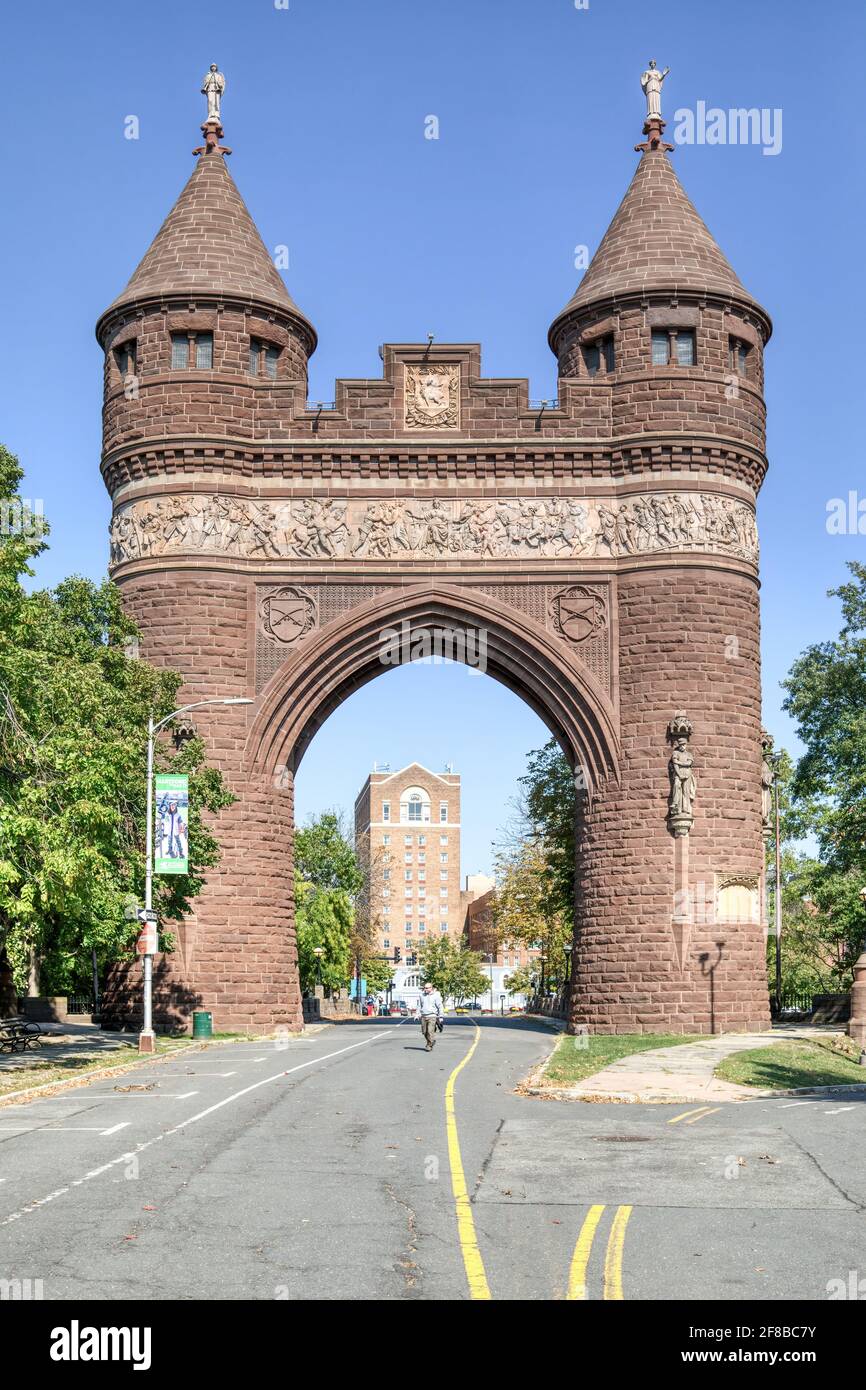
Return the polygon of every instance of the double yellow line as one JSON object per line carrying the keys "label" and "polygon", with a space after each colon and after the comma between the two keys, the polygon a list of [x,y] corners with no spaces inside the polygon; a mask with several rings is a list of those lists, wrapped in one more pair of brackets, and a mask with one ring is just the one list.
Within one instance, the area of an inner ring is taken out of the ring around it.
{"label": "double yellow line", "polygon": [[[626,1228],[632,1212],[632,1206],[621,1205],[617,1208],[610,1229],[604,1263],[603,1296],[605,1300],[623,1300],[622,1267]],[[577,1240],[570,1268],[567,1295],[568,1300],[587,1300],[587,1270],[597,1230],[606,1207],[602,1204],[592,1206],[587,1214]]]}
{"label": "double yellow line", "polygon": [[668,1120],[668,1124],[674,1124],[684,1121],[686,1124],[691,1125],[713,1113],[717,1113],[721,1107],[712,1107],[702,1106],[682,1113]]}
{"label": "double yellow line", "polygon": [[[446,1085],[445,1098],[447,1144],[460,1248],[472,1300],[491,1300],[492,1296],[478,1242],[460,1149],[455,1110],[455,1085],[457,1078],[474,1054],[481,1036],[481,1031],[476,1023],[474,1039],[467,1053],[451,1074]],[[612,1220],[605,1254],[603,1296],[607,1300],[623,1300],[622,1267],[626,1229],[633,1207],[620,1205],[617,1209]],[[587,1270],[597,1229],[606,1209],[605,1205],[594,1205],[589,1210],[578,1237],[570,1267],[567,1298],[572,1300],[587,1299]]]}
{"label": "double yellow line", "polygon": [[455,1111],[454,1088],[458,1075],[471,1059],[477,1047],[481,1034],[480,1028],[476,1023],[474,1041],[464,1057],[451,1074],[446,1086],[445,1099],[447,1142],[453,1194],[455,1203],[459,1241],[472,1300],[491,1300],[491,1294],[477,1239],[471,1205],[465,1178],[458,1136]]}

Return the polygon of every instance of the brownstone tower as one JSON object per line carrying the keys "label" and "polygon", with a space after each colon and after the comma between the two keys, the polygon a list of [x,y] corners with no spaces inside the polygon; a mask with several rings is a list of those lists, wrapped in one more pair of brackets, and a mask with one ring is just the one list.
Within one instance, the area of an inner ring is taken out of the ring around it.
{"label": "brownstone tower", "polygon": [[[192,177],[126,289],[96,328],[106,358],[104,475],[113,499],[112,571],[144,633],[144,655],[183,671],[189,700],[241,694],[256,704],[202,712],[198,726],[240,800],[219,822],[223,856],[172,956],[156,965],[162,1016],[185,1017],[194,1004],[212,1008],[220,1028],[300,1022],[293,925],[291,848],[293,776],[311,736],[347,694],[383,670],[383,640],[399,631],[473,644],[473,661],[518,692],[546,721],[574,765],[580,796],[572,1021],[600,1031],[700,1031],[762,1027],[768,1020],[760,889],[762,859],[759,637],[755,498],[765,472],[762,352],[771,324],[727,263],[677,181],[658,122],[648,122],[638,171],[580,286],[549,332],[560,373],[558,400],[534,405],[525,379],[483,379],[477,344],[385,344],[379,380],[338,380],[332,405],[308,407],[305,368],[316,334],[283,287],[227,170],[221,129],[211,121]],[[116,971],[114,1009],[121,1011],[131,974]]]}

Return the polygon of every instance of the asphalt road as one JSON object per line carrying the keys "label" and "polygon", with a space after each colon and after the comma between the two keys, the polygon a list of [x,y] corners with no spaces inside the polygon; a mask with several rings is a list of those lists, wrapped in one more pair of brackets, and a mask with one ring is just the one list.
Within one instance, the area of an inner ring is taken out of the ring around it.
{"label": "asphalt road", "polygon": [[274,1042],[233,1044],[146,1066],[50,1098],[0,1107],[0,1280],[40,1280],[44,1299],[590,1299],[822,1299],[860,1279],[866,1297],[866,1103],[846,1095],[722,1105],[587,1105],[522,1098],[512,1088],[551,1049],[550,1029],[527,1021],[451,1016],[433,1054],[426,1054],[415,1022],[377,1019],[339,1026],[278,1046]]}

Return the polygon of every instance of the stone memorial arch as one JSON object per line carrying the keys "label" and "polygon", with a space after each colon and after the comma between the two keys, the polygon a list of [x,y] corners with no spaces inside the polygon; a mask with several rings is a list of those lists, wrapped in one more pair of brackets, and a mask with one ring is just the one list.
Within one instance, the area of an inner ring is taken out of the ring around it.
{"label": "stone memorial arch", "polygon": [[[142,655],[183,672],[186,699],[242,695],[255,703],[197,711],[196,726],[239,800],[218,821],[223,855],[170,955],[156,959],[156,1019],[187,1017],[192,1007],[211,1008],[218,1028],[296,1026],[302,1021],[292,921],[293,777],[313,733],[350,692],[382,671],[383,634],[440,631],[484,637],[487,670],[532,705],[560,741],[578,775],[577,892],[571,1023],[599,1031],[698,1031],[760,1028],[769,1020],[764,961],[761,741],[756,496],[765,472],[762,356],[771,322],[729,266],[677,180],[652,97],[635,175],[579,287],[548,332],[560,368],[557,400],[533,403],[525,380],[484,378],[478,344],[426,342],[383,345],[381,378],[337,380],[333,403],[307,401],[307,365],[317,333],[289,295],[230,176],[218,107],[225,83],[214,67],[205,82],[210,112],[192,175],[125,289],[100,317],[96,332],[105,357],[103,476],[112,498],[111,570],[142,633]],[[138,966],[114,970],[107,1001],[116,1015],[129,1006]]]}

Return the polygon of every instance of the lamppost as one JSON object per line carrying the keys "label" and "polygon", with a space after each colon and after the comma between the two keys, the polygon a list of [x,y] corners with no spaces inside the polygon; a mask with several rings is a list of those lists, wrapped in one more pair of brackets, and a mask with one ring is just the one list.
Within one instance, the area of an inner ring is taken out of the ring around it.
{"label": "lamppost", "polygon": [[[145,911],[148,915],[152,910],[153,846],[153,771],[155,735],[166,725],[182,714],[194,709],[212,704],[227,705],[252,704],[252,699],[239,697],[216,697],[191,703],[177,709],[156,723],[151,713],[148,722],[146,817],[146,856]],[[152,1053],[155,1049],[155,1035],[152,1024],[152,954],[146,953],[143,958],[143,1028],[139,1035],[139,1053]],[[146,916],[145,921],[149,923],[151,919]]]}
{"label": "lamppost", "polygon": [[316,958],[316,982],[318,987],[321,987],[322,983],[321,966],[321,958],[324,952],[324,948],[320,947],[315,947],[313,953]]}
{"label": "lamppost", "polygon": [[495,1011],[494,988],[494,970],[495,954],[487,952],[487,958],[490,964],[490,973],[491,979],[490,996],[491,1002],[490,1011],[492,1016]]}
{"label": "lamppost", "polygon": [[563,995],[564,1009],[567,1016],[570,1004],[571,982],[571,966],[573,947],[573,943],[569,942],[564,945],[563,949],[566,961],[565,980]]}

